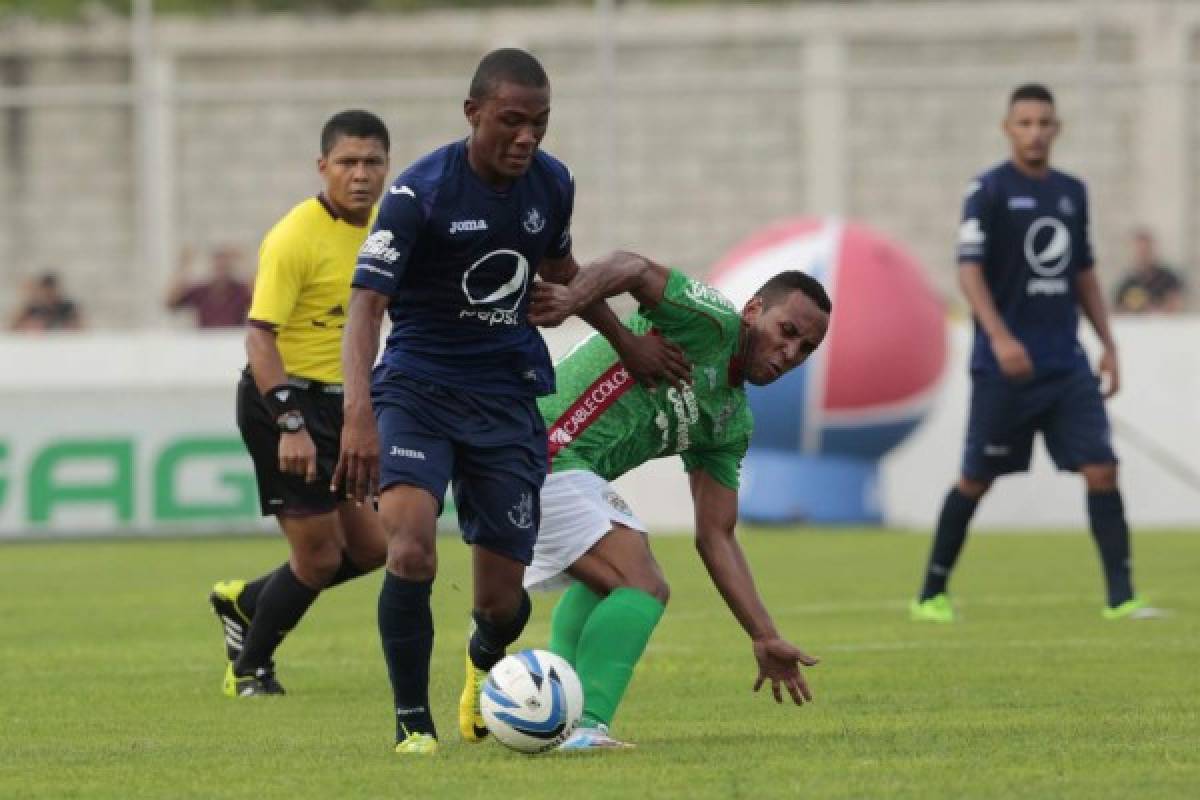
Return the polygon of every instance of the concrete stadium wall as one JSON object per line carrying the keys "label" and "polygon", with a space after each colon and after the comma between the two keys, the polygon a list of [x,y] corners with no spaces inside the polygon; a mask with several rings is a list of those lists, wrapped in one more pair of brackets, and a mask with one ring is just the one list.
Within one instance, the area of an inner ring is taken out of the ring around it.
{"label": "concrete stadium wall", "polygon": [[[244,357],[240,333],[0,336],[0,363],[21,379],[0,389],[0,537],[126,533],[152,535],[272,528],[258,516],[252,469],[234,424],[234,386]],[[1127,507],[1134,526],[1183,526],[1200,529],[1197,477],[1200,468],[1200,351],[1200,317],[1182,319],[1122,320],[1118,326],[1126,389],[1111,403]],[[887,524],[928,530],[956,473],[966,412],[968,329],[961,323],[952,328],[952,356],[931,418],[882,464],[883,502]],[[1085,519],[1082,487],[1078,477],[1056,473],[1040,451],[1031,473],[1001,480],[982,506],[977,525],[986,528],[1082,527]],[[679,458],[656,460],[620,479],[616,485],[630,504],[655,531],[687,531],[692,529],[691,500]],[[586,332],[586,326],[572,325],[548,333],[552,353],[559,357]]]}
{"label": "concrete stadium wall", "polygon": [[615,81],[607,82],[597,48],[598,22],[587,8],[498,10],[377,17],[242,16],[200,21],[163,17],[135,59],[128,26],[115,19],[82,26],[0,25],[0,185],[6,199],[0,218],[0,314],[11,312],[25,274],[56,267],[95,325],[106,328],[161,327],[167,320],[159,302],[180,246],[233,243],[252,255],[263,232],[287,207],[319,187],[314,165],[318,127],[331,112],[354,105],[377,109],[393,129],[395,168],[466,131],[459,108],[469,74],[481,52],[503,43],[527,46],[543,57],[555,87],[554,119],[546,146],[573,166],[580,187],[574,228],[581,258],[618,246],[634,247],[700,275],[734,243],[767,221],[797,214],[837,213],[864,220],[907,244],[926,265],[936,285],[953,297],[951,249],[962,189],[973,174],[1006,155],[998,124],[1007,90],[1022,80],[1045,80],[1057,90],[1066,127],[1056,155],[1063,167],[1085,176],[1092,191],[1094,232],[1104,281],[1114,283],[1122,269],[1129,227],[1144,221],[1160,231],[1165,256],[1186,266],[1197,284],[1200,160],[1190,156],[1200,144],[1200,4],[1178,0],[993,0],[784,6],[624,7],[614,20]]}

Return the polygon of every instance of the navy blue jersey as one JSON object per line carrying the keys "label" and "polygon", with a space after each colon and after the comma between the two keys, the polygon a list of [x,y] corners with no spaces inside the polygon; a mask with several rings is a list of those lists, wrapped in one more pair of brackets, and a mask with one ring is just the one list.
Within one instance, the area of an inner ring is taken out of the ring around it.
{"label": "navy blue jersey", "polygon": [[[1079,179],[1052,169],[1045,178],[1033,178],[1022,173],[1009,161],[981,174],[967,189],[958,241],[958,263],[979,263],[998,310],[1011,332],[1025,347],[1038,374],[1088,366],[1077,336],[1079,318],[1076,279],[1079,273],[1094,266],[1089,236],[1086,188]],[[977,320],[971,366],[975,372],[998,372],[998,366],[987,337]]]}
{"label": "navy blue jersey", "polygon": [[527,172],[501,193],[487,185],[469,168],[466,140],[444,146],[414,163],[397,178],[383,198],[375,225],[360,252],[352,286],[377,291],[390,297],[389,314],[392,324],[382,363],[400,373],[445,386],[485,393],[530,396],[554,391],[553,366],[540,332],[526,321],[530,284],[542,258],[564,258],[571,250],[570,224],[574,195],[574,182],[565,165],[538,150]]}

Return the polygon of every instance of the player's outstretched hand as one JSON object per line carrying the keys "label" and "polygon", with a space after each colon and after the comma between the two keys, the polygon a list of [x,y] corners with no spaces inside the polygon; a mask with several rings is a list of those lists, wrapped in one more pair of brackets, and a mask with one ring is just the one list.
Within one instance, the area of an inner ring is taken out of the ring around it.
{"label": "player's outstretched hand", "polygon": [[813,666],[819,663],[819,659],[808,655],[784,639],[778,637],[753,641],[754,654],[758,663],[759,673],[753,688],[757,693],[766,681],[770,680],[773,696],[777,703],[783,703],[781,684],[785,687],[796,705],[801,705],[806,701],[812,702],[813,696],[798,665]]}
{"label": "player's outstretched hand", "polygon": [[359,413],[346,413],[341,434],[339,457],[331,484],[331,492],[341,494],[361,505],[368,500],[373,500],[377,497],[380,477],[380,457],[377,431],[374,418],[370,410]]}
{"label": "player's outstretched hand", "polygon": [[281,434],[278,451],[280,472],[303,477],[306,482],[313,482],[317,477],[317,454],[315,446],[307,430],[302,429],[295,432]]}
{"label": "player's outstretched hand", "polygon": [[692,365],[680,347],[654,332],[632,337],[619,354],[622,362],[632,377],[646,387],[653,388],[663,381],[680,390],[691,381]]}
{"label": "player's outstretched hand", "polygon": [[556,327],[578,311],[574,296],[567,286],[551,282],[538,280],[531,287],[531,296],[528,314],[529,323],[543,327]]}
{"label": "player's outstretched hand", "polygon": [[1010,335],[1002,337],[997,337],[991,341],[992,348],[998,364],[1002,372],[1008,379],[1016,381],[1026,381],[1034,376],[1034,366],[1026,350],[1019,340]]}
{"label": "player's outstretched hand", "polygon": [[1116,351],[1112,349],[1105,349],[1098,364],[1098,370],[1101,381],[1103,396],[1108,399],[1113,396],[1119,391],[1120,381],[1118,363]]}

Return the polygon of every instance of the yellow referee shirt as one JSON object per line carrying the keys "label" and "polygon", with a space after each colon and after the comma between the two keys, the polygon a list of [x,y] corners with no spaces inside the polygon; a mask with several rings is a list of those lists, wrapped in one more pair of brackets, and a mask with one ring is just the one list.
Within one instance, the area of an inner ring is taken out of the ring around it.
{"label": "yellow referee shirt", "polygon": [[271,229],[262,242],[249,317],[251,323],[269,324],[277,333],[276,342],[287,374],[327,383],[342,383],[341,340],[358,252],[370,229],[376,212],[366,226],[357,227],[336,216],[320,196],[298,204]]}

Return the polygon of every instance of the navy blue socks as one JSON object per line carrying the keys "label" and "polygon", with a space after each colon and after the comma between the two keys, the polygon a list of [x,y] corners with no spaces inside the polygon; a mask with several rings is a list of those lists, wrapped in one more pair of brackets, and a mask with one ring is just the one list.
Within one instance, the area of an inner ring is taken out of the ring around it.
{"label": "navy blue socks", "polygon": [[397,742],[414,733],[436,734],[428,698],[430,663],[434,637],[430,598],[433,581],[409,581],[386,571],[378,600],[378,624],[382,647],[392,685],[396,718]]}
{"label": "navy blue socks", "polygon": [[978,505],[978,500],[963,493],[955,486],[948,492],[939,516],[920,599],[924,601],[945,591],[947,582],[964,544],[969,523]]}
{"label": "navy blue socks", "polygon": [[1101,559],[1107,587],[1108,605],[1113,608],[1131,599],[1134,595],[1131,573],[1131,552],[1130,535],[1119,490],[1100,492],[1088,492],[1087,497],[1087,509],[1093,537]]}

